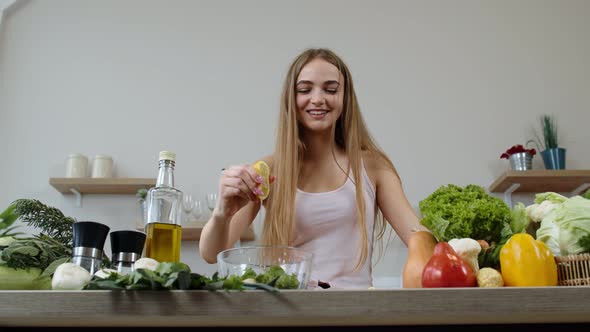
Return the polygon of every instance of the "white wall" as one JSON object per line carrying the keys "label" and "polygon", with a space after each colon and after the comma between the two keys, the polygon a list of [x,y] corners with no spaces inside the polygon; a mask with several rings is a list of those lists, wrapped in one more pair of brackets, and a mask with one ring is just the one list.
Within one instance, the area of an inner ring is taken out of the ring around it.
{"label": "white wall", "polygon": [[[539,0],[356,1],[326,0],[276,1],[272,0],[172,1],[127,1],[20,0],[5,13],[0,32],[0,181],[0,207],[18,198],[36,198],[79,220],[95,220],[109,224],[113,230],[133,228],[139,213],[134,196],[85,196],[82,208],[75,208],[73,196],[64,196],[48,185],[48,178],[64,176],[66,156],[72,152],[113,155],[116,177],[156,177],[158,151],[169,148],[177,153],[176,182],[180,190],[200,196],[215,189],[220,168],[232,164],[252,161],[272,151],[278,101],[283,77],[293,56],[308,47],[330,47],[342,56],[351,68],[365,118],[374,136],[396,164],[411,202],[415,205],[439,186],[447,183],[490,185],[509,165],[498,156],[511,145],[528,141],[541,113],[556,114],[562,143],[568,150],[567,165],[571,170],[588,168],[590,156],[588,152],[590,113],[590,2]],[[404,246],[395,241],[374,270],[377,277],[399,276],[405,253]],[[182,259],[199,272],[210,273],[216,269],[200,260],[196,243],[184,243]],[[543,168],[537,155],[533,167]]]}

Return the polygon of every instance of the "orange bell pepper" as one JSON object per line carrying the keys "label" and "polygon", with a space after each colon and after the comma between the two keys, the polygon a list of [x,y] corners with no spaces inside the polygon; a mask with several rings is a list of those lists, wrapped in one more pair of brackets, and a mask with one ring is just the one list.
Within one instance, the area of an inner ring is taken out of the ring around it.
{"label": "orange bell pepper", "polygon": [[534,239],[530,234],[524,233],[513,234],[502,248],[500,254],[500,263],[501,273],[506,286],[516,286],[520,287],[535,286],[556,286],[558,282],[556,262],[552,253],[545,243]]}

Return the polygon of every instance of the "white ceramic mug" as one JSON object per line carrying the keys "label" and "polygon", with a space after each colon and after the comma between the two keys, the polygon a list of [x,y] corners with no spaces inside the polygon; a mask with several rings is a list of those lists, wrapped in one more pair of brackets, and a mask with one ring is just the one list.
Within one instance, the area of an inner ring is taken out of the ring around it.
{"label": "white ceramic mug", "polygon": [[88,162],[88,158],[82,154],[74,153],[69,155],[66,161],[66,178],[76,178],[87,177]]}
{"label": "white ceramic mug", "polygon": [[113,161],[112,157],[105,155],[96,155],[93,162],[92,175],[93,178],[105,178],[112,177]]}

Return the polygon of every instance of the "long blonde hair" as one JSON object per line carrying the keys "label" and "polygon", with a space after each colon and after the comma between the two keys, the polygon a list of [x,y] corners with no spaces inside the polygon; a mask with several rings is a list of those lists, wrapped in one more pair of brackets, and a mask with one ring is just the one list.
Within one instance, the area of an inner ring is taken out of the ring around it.
{"label": "long blonde hair", "polygon": [[[365,213],[366,209],[363,192],[361,166],[362,154],[367,153],[383,162],[397,175],[395,168],[389,159],[375,143],[368,131],[361,114],[354,88],[350,71],[344,62],[330,49],[308,49],[295,58],[288,71],[284,83],[281,99],[279,121],[276,144],[272,160],[271,173],[276,176],[276,180],[271,186],[270,194],[265,202],[266,212],[262,236],[263,243],[267,245],[289,245],[292,238],[294,227],[294,211],[297,183],[302,164],[304,152],[304,146],[301,137],[302,131],[296,117],[297,110],[296,101],[296,80],[303,67],[313,59],[320,58],[336,66],[343,77],[344,83],[342,113],[332,129],[333,143],[338,147],[344,150],[348,158],[356,193],[358,229],[361,233],[361,252],[355,270],[364,265],[368,258],[368,235],[366,229]],[[378,240],[384,235],[386,225],[380,212],[375,227]]]}

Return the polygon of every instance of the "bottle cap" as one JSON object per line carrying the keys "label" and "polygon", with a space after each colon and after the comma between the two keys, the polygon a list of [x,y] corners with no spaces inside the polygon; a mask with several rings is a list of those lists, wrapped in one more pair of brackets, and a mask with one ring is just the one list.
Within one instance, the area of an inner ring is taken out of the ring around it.
{"label": "bottle cap", "polygon": [[176,154],[174,152],[168,151],[161,151],[159,154],[159,160],[166,160],[175,161]]}
{"label": "bottle cap", "polygon": [[143,232],[127,230],[123,230],[121,231],[115,231],[110,233],[110,241],[112,254],[113,258],[118,253],[135,253],[141,256],[146,238],[146,234]]}
{"label": "bottle cap", "polygon": [[111,228],[101,223],[90,221],[80,221],[73,224],[73,237],[74,247],[96,248],[102,251],[103,249],[106,238],[110,229]]}

